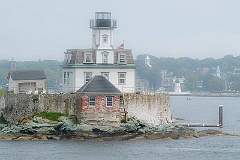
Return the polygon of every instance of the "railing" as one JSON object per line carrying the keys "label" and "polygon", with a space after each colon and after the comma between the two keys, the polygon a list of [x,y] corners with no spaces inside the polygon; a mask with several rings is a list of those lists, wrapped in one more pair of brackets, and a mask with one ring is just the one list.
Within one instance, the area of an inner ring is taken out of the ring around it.
{"label": "railing", "polygon": [[107,27],[116,28],[117,26],[117,20],[105,19],[95,19],[97,20],[91,19],[90,22],[90,28],[102,28]]}

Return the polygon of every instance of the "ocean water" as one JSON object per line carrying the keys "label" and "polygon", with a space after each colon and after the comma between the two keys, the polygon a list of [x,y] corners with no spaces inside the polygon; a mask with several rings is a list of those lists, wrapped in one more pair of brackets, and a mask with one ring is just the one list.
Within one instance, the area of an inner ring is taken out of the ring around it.
{"label": "ocean water", "polygon": [[[240,97],[194,97],[178,96],[174,96],[172,97],[171,98],[171,111],[174,119],[175,118],[183,118],[184,120],[178,122],[189,123],[193,123],[214,124],[218,124],[219,122],[219,105],[223,105],[223,127],[221,128],[214,128],[212,129],[217,129],[226,132],[240,134]],[[201,129],[207,129],[205,128],[198,128]]]}
{"label": "ocean water", "polygon": [[[94,160],[92,159],[106,160],[180,160],[240,160],[240,137],[234,136],[209,136],[199,138],[172,140],[160,140],[120,141],[73,141],[69,140],[55,141],[54,140],[48,141],[0,141],[0,159],[7,160],[21,160],[25,159],[38,160],[57,160],[61,159],[68,160]],[[240,98],[225,97],[220,98],[218,97],[188,97],[192,99],[187,101],[186,97],[171,97],[171,109],[174,118],[184,118],[182,122],[191,123],[218,123],[218,109],[219,105],[223,105],[224,117],[224,126],[221,128],[213,128],[227,132],[240,134]],[[200,130],[203,128],[196,128]]]}

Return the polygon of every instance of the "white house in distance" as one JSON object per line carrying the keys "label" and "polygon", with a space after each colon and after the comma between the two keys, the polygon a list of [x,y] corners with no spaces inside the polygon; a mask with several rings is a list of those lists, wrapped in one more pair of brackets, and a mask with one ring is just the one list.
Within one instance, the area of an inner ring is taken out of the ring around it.
{"label": "white house in distance", "polygon": [[42,93],[46,93],[46,81],[45,83],[46,78],[45,74],[43,70],[22,70],[16,71],[9,71],[8,78],[9,83],[8,84],[8,91],[10,91],[16,94],[27,93],[37,93],[35,94]]}
{"label": "white house in distance", "polygon": [[117,25],[116,20],[111,19],[111,12],[95,12],[95,19],[90,20],[90,27],[92,30],[92,48],[88,49],[67,49],[65,53],[65,58],[62,66],[62,92],[75,92],[86,83],[95,75],[103,75],[114,85],[122,92],[127,93],[135,92],[135,68],[136,68],[131,50],[132,49],[124,49],[124,44],[115,49],[113,47],[113,43],[114,37],[113,32]]}

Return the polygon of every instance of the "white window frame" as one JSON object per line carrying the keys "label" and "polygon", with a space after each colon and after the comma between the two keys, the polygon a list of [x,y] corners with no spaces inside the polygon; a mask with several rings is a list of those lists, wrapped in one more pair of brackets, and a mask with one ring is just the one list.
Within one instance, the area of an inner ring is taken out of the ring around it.
{"label": "white window frame", "polygon": [[[92,53],[88,52],[84,53],[84,63],[93,63]],[[90,60],[88,60],[88,55],[90,58]]]}
{"label": "white window frame", "polygon": [[[96,103],[96,96],[89,96],[89,106],[91,107],[95,107]],[[94,100],[92,99],[90,98],[94,98]]]}
{"label": "white window frame", "polygon": [[108,63],[109,53],[107,52],[102,52],[102,63],[107,64]]}
{"label": "white window frame", "polygon": [[102,77],[103,75],[108,81],[109,79],[109,72],[101,72]]}
{"label": "white window frame", "polygon": [[67,75],[65,71],[63,74],[63,84],[66,84],[66,75]]}
{"label": "white window frame", "polygon": [[106,107],[112,107],[113,105],[113,96],[106,96]]}
{"label": "white window frame", "polygon": [[124,53],[119,53],[118,56],[118,63],[121,64],[126,64],[126,54]]}
{"label": "white window frame", "polygon": [[126,72],[118,72],[118,84],[121,85],[125,85],[126,83]]}
{"label": "white window frame", "polygon": [[63,75],[63,84],[70,84],[70,83],[72,76],[73,72],[64,72]]}
{"label": "white window frame", "polygon": [[70,78],[70,72],[67,72],[67,84],[69,84]]}
{"label": "white window frame", "polygon": [[85,85],[92,77],[92,72],[84,72],[84,79]]}

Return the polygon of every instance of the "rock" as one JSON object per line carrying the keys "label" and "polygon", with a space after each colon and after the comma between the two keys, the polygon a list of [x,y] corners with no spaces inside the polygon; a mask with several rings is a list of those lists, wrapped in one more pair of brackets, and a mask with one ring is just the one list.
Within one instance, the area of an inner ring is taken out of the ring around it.
{"label": "rock", "polygon": [[176,121],[163,125],[158,126],[141,122],[135,119],[130,120],[126,123],[118,125],[101,125],[73,124],[72,121],[64,117],[61,118],[62,122],[56,122],[43,119],[38,117],[31,120],[30,119],[27,123],[10,126],[6,126],[2,127],[0,134],[0,140],[38,140],[57,139],[55,140],[64,139],[75,139],[84,140],[88,139],[103,140],[127,140],[134,139],[132,140],[147,139],[168,139],[191,138],[197,138],[202,136],[213,135],[229,135],[220,131],[212,130],[206,130],[198,132],[194,129],[186,127]]}
{"label": "rock", "polygon": [[80,124],[76,125],[76,130],[82,132],[91,132],[92,130],[92,125],[83,124]]}
{"label": "rock", "polygon": [[221,131],[210,129],[206,130],[200,131],[198,133],[199,136],[203,136],[214,135],[218,135],[223,134],[222,131]]}
{"label": "rock", "polygon": [[57,135],[62,135],[66,134],[69,135],[74,134],[77,129],[74,125],[70,120],[64,120],[64,122],[60,122],[60,123],[54,126],[54,128],[56,131]]}
{"label": "rock", "polygon": [[30,126],[34,129],[37,129],[45,127],[55,127],[53,126],[55,125],[46,123],[42,123],[40,124],[37,123],[33,124],[28,126]]}
{"label": "rock", "polygon": [[136,132],[140,135],[141,134],[145,134],[146,133],[144,129],[140,129]]}
{"label": "rock", "polygon": [[32,129],[33,128],[22,128],[18,133],[26,134],[31,135],[35,134],[37,131]]}
{"label": "rock", "polygon": [[134,133],[135,132],[140,128],[141,128],[139,125],[138,121],[136,120],[133,120],[129,121],[122,126],[124,127],[126,132],[130,133]]}

